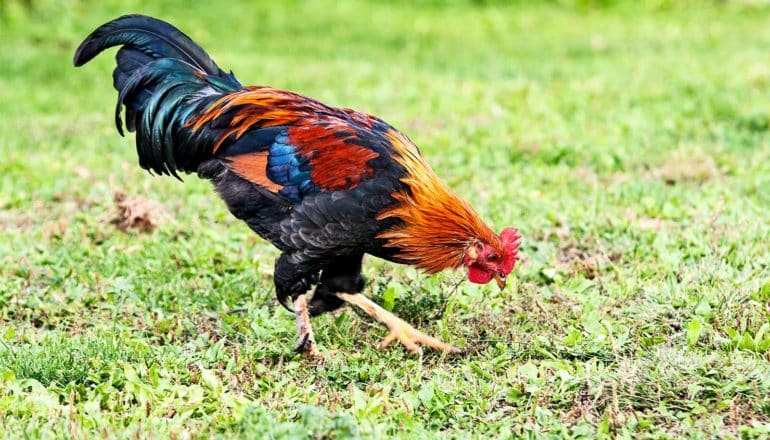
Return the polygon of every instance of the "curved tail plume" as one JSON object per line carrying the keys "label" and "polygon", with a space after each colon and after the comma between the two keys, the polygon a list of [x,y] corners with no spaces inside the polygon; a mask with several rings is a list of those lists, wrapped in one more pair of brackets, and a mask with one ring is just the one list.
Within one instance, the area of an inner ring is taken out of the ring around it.
{"label": "curved tail plume", "polygon": [[174,26],[158,19],[141,15],[126,15],[99,26],[79,46],[73,58],[75,66],[82,66],[103,51],[114,46],[121,46],[116,57],[116,67],[113,73],[114,86],[119,91],[115,117],[117,129],[123,136],[122,109],[125,105],[126,129],[137,132],[136,143],[140,166],[161,174],[170,174],[178,177],[176,170],[195,171],[199,163],[211,155],[211,146],[207,139],[195,138],[186,124],[187,118],[204,109],[223,94],[243,89],[232,73],[225,73],[200,46]]}
{"label": "curved tail plume", "polygon": [[102,25],[92,32],[79,46],[74,56],[74,66],[80,66],[88,62],[105,49],[118,45],[143,53],[144,57],[136,56],[139,60],[148,59],[171,58],[186,62],[192,67],[211,75],[220,75],[225,74],[203,49],[185,34],[171,24],[148,16],[134,14],[120,17]]}

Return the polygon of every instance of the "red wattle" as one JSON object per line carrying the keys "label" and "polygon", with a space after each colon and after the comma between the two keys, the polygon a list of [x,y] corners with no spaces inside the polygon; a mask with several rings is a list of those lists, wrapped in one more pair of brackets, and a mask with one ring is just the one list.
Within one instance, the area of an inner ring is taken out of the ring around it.
{"label": "red wattle", "polygon": [[493,277],[493,273],[475,264],[471,264],[468,268],[468,281],[478,284],[485,284],[491,281]]}

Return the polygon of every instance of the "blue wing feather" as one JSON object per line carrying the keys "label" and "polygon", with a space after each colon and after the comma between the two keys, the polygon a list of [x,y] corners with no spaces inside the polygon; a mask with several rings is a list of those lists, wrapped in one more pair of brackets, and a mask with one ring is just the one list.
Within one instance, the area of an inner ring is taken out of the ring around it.
{"label": "blue wing feather", "polygon": [[[306,196],[317,192],[321,189],[311,181],[311,165],[309,159],[300,155],[296,147],[290,144],[285,127],[272,127],[252,130],[234,142],[220,146],[216,156],[236,161],[239,155],[268,152],[268,158],[264,175],[270,180],[283,188],[278,191],[278,195],[293,203],[298,203]],[[230,162],[225,161],[225,167]]]}

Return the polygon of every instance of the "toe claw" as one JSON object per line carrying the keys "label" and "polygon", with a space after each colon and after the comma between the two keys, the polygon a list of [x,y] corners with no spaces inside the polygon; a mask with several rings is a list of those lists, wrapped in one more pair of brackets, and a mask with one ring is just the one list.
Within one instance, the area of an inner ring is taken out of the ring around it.
{"label": "toe claw", "polygon": [[325,361],[326,359],[324,355],[319,351],[316,344],[309,337],[309,335],[305,335],[294,350],[295,353],[303,356],[313,361]]}
{"label": "toe claw", "polygon": [[306,353],[312,351],[314,344],[311,343],[309,334],[305,334],[300,340],[294,350],[295,353],[298,354]]}
{"label": "toe claw", "polygon": [[393,331],[392,331],[379,343],[378,348],[382,349],[390,345],[397,337],[397,333]]}
{"label": "toe claw", "polygon": [[313,361],[320,362],[325,362],[326,358],[324,354],[314,349],[306,353],[307,358],[308,358]]}
{"label": "toe claw", "polygon": [[392,329],[384,339],[378,344],[378,348],[382,349],[390,345],[393,341],[397,340],[412,354],[421,356],[424,353],[423,346],[425,346],[448,353],[459,352],[457,349],[429,336],[422,333],[417,330],[410,327],[405,328],[401,326]]}

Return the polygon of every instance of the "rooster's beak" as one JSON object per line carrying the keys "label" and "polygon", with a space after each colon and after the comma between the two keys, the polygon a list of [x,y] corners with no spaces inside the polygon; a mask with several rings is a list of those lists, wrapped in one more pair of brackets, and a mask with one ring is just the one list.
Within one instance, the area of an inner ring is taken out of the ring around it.
{"label": "rooster's beak", "polygon": [[502,290],[504,289],[506,285],[506,281],[505,277],[500,275],[501,274],[495,274],[494,277],[501,291]]}

